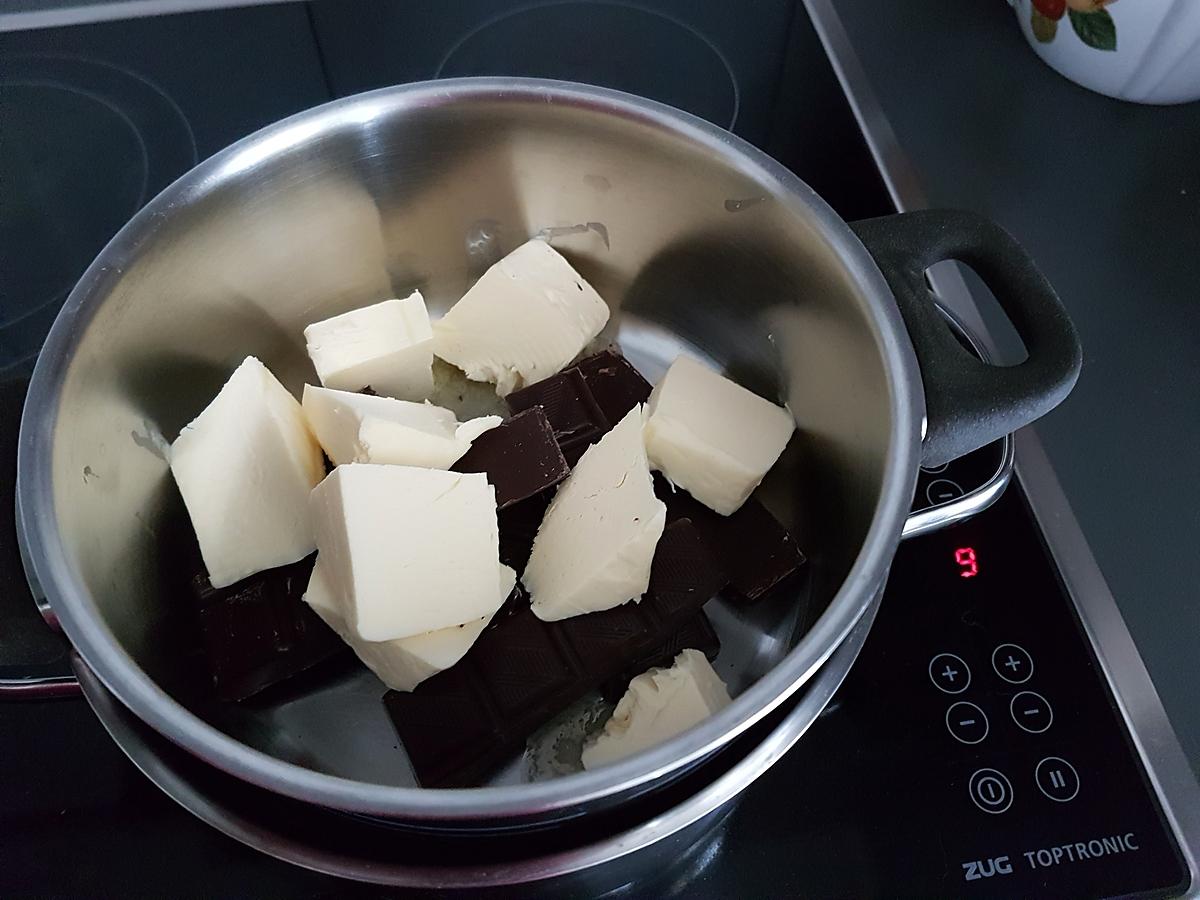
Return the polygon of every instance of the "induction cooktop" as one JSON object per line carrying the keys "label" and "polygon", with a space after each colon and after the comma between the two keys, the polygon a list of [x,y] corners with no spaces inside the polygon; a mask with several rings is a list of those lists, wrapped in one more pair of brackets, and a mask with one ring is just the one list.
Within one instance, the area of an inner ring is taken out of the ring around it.
{"label": "induction cooktop", "polygon": [[[1057,897],[1174,896],[1195,891],[1194,847],[1199,795],[1134,648],[1033,435],[1026,433],[920,475],[910,520],[875,621],[855,665],[821,716],[787,754],[740,796],[679,835],[538,892],[579,896]],[[673,102],[739,132],[788,164],[848,219],[885,213],[914,204],[889,168],[886,136],[827,5],[767,2],[755,22],[715,4],[642,3],[453,4],[379,5],[356,17],[331,4],[291,4],[0,35],[0,50],[23,60],[20,119],[61,150],[61,169],[74,177],[90,164],[107,173],[90,192],[66,176],[38,175],[8,141],[0,145],[1,171],[26,173],[28,230],[6,214],[4,228],[35,243],[0,315],[0,505],[12,509],[17,423],[31,362],[57,303],[104,238],[156,188],[231,137],[331,96],[418,77],[509,72],[591,80]],[[397,895],[390,889],[355,885],[253,852],[178,808],[128,763],[73,688],[68,647],[43,622],[23,576],[11,517],[0,522],[0,678],[70,699],[0,701],[0,893],[231,896]],[[325,821],[296,825],[303,813],[237,786],[145,735],[142,769],[210,822],[282,857],[319,869]],[[180,63],[179,46],[203,35],[227,34],[251,47],[256,34],[258,59],[226,73],[247,90],[226,90],[229,110],[213,111],[211,73]],[[630,46],[629,64],[615,68],[579,40],[597,33]],[[979,327],[971,301],[946,277],[934,283],[969,326]],[[531,834],[514,853],[535,857],[554,842]],[[424,39],[412,53],[393,53],[397,41],[419,29]],[[69,140],[85,106],[91,143]],[[687,803],[705,788],[691,780],[669,802]],[[402,858],[406,843],[387,830],[377,839]],[[290,84],[288,91],[255,91],[254,80]],[[75,230],[49,227],[56,220],[75,221]]]}

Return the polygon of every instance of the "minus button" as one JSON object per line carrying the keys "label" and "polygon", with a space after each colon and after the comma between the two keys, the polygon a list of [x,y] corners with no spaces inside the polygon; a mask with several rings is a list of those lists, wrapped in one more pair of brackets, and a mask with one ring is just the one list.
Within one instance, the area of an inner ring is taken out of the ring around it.
{"label": "minus button", "polygon": [[936,506],[956,500],[964,495],[964,490],[958,483],[949,479],[939,478],[930,482],[926,488],[926,497],[929,503]]}
{"label": "minus button", "polygon": [[987,718],[982,709],[975,704],[965,701],[960,701],[951,705],[947,710],[945,720],[947,728],[952,736],[960,742],[969,745],[978,744],[986,738],[989,730],[989,724]]}

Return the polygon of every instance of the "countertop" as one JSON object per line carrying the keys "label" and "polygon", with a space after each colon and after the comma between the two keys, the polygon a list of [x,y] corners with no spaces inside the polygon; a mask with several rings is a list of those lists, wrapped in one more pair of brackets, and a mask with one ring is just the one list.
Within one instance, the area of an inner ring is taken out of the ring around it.
{"label": "countertop", "polygon": [[1200,482],[1196,467],[1200,420],[1200,103],[1166,107],[1142,106],[1108,98],[1079,87],[1044,65],[1027,45],[1008,5],[911,0],[902,4],[839,0],[837,11],[869,82],[930,205],[972,208],[994,218],[1025,243],[1059,292],[1080,332],[1085,358],[1082,374],[1072,397],[1036,427],[1195,771],[1200,772],[1200,592],[1192,572],[1200,526]]}

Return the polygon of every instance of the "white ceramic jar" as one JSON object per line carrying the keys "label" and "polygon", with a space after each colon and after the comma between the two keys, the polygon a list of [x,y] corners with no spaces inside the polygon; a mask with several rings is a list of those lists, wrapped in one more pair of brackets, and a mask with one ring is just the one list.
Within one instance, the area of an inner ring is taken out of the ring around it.
{"label": "white ceramic jar", "polygon": [[1139,103],[1170,104],[1200,99],[1200,0],[1014,0],[1010,0],[1021,28],[1036,53],[1055,70],[1083,86],[1106,95]]}

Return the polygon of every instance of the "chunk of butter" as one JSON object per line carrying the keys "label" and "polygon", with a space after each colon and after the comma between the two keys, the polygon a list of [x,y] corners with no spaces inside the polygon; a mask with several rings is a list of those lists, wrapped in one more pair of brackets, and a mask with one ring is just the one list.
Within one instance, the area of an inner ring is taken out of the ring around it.
{"label": "chunk of butter", "polygon": [[387,641],[430,632],[492,615],[501,604],[496,595],[496,573],[499,567],[497,520],[494,490],[483,474],[463,474],[431,469],[388,465],[354,464],[339,466],[312,492],[310,502],[318,549],[334,595],[343,598],[347,625],[364,641]]}
{"label": "chunk of butter", "polygon": [[310,428],[335,466],[350,463],[375,463],[447,469],[467,451],[476,437],[503,422],[500,416],[487,416],[459,423],[452,411],[427,403],[419,403],[305,385],[302,406]]}
{"label": "chunk of butter", "polygon": [[522,580],[530,594],[533,612],[544,621],[554,621],[581,614],[608,609],[642,597],[647,588],[654,551],[665,524],[666,506],[655,496],[641,435],[643,411],[640,405],[633,408],[607,435],[588,449],[559,488],[540,525]]}
{"label": "chunk of butter", "polygon": [[679,356],[649,398],[644,436],[651,467],[664,473],[672,483],[685,489],[696,499],[722,515],[730,515],[741,506],[781,455],[796,425],[789,410],[769,402],[689,357]]}
{"label": "chunk of butter", "polygon": [[[410,691],[427,678],[454,665],[465,655],[488,623],[488,617],[406,638],[381,642],[364,641],[347,625],[340,600],[336,596],[325,573],[322,557],[318,555],[304,599],[315,612],[349,645],[359,658],[391,690]],[[515,571],[501,563],[499,570],[499,591],[501,604],[509,596],[515,583]]]}
{"label": "chunk of butter", "polygon": [[309,492],[326,475],[319,445],[309,430],[300,405],[257,358],[247,357],[200,415],[184,428],[170,448],[170,467],[189,513],[212,586],[223,588],[261,570],[296,562],[316,547],[308,507]]}
{"label": "chunk of butter", "polygon": [[550,376],[567,366],[602,329],[610,316],[609,308],[592,287],[548,243],[537,239],[527,242],[490,267],[442,319],[433,324],[433,350],[437,356],[464,371],[470,379],[495,383],[499,397]]}
{"label": "chunk of butter", "polygon": [[621,759],[658,744],[692,727],[729,704],[731,700],[726,686],[713,669],[703,653],[694,649],[685,649],[675,659],[671,668],[654,668],[634,678],[601,733],[585,745],[581,755],[584,768],[591,769]]}
{"label": "chunk of butter", "polygon": [[433,343],[431,328],[423,298],[418,291],[403,299],[390,299],[311,324],[304,329],[308,352],[323,386],[337,390],[356,391],[369,387],[378,394],[400,399],[421,401],[429,397],[433,389],[432,361]]}

